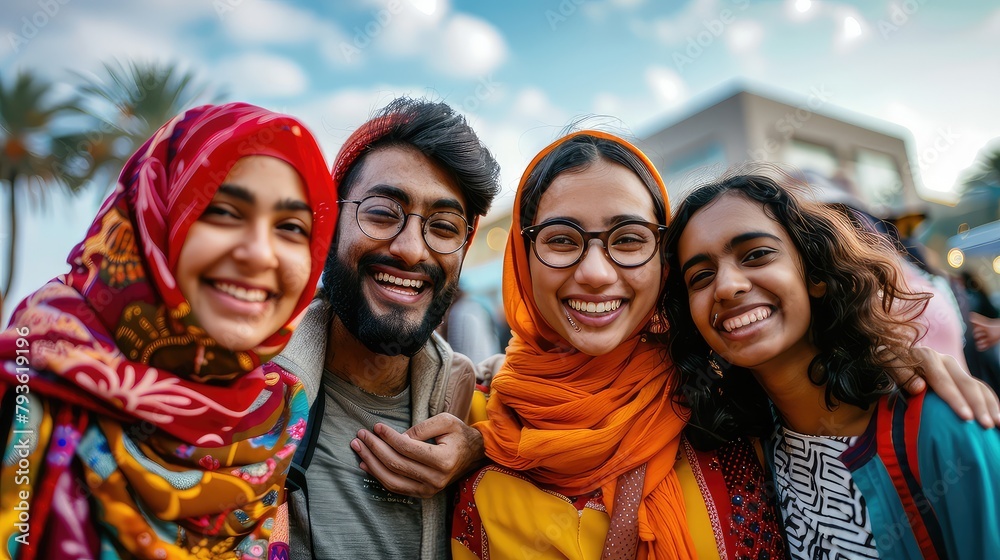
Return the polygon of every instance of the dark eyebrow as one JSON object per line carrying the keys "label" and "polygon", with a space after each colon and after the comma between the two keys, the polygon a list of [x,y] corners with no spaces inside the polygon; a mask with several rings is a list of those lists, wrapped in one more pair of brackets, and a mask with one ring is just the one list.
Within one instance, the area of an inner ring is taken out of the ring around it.
{"label": "dark eyebrow", "polygon": [[[645,222],[648,220],[642,216],[634,214],[624,214],[613,216],[605,220],[605,226],[609,228],[621,223],[628,221],[640,221]],[[568,216],[555,216],[544,220],[547,222],[554,220],[561,220],[573,223],[583,229],[582,225],[578,219]]]}
{"label": "dark eyebrow", "polygon": [[[781,239],[770,233],[765,232],[751,231],[733,237],[722,249],[726,252],[730,252],[734,246],[741,244],[748,241],[760,238],[766,238],[781,243]],[[700,253],[693,256],[684,263],[681,268],[681,275],[685,274],[687,270],[696,265],[709,260],[708,254]]]}
{"label": "dark eyebrow", "polygon": [[[256,204],[256,197],[252,192],[245,188],[238,185],[228,184],[221,184],[218,191],[223,194],[249,204]],[[312,212],[311,207],[304,201],[296,199],[288,198],[278,201],[275,205],[275,210],[284,211],[299,211]]]}
{"label": "dark eyebrow", "polygon": [[[378,184],[371,187],[364,196],[380,195],[395,199],[403,206],[411,206],[412,200],[406,191],[394,186],[385,184]],[[465,216],[465,210],[461,203],[456,199],[452,198],[441,198],[431,203],[429,208],[436,209],[446,208],[454,210],[461,215]]]}
{"label": "dark eyebrow", "polygon": [[614,216],[605,221],[606,226],[610,227],[614,225],[628,221],[638,221],[647,222],[647,219],[645,217],[635,214],[623,214]]}
{"label": "dark eyebrow", "polygon": [[226,184],[221,184],[218,190],[221,193],[248,203],[253,204],[256,202],[256,198],[252,192],[238,185]]}
{"label": "dark eyebrow", "polygon": [[312,213],[312,208],[304,201],[297,199],[289,199],[291,198],[278,201],[275,206],[275,210],[284,211],[302,211]]}

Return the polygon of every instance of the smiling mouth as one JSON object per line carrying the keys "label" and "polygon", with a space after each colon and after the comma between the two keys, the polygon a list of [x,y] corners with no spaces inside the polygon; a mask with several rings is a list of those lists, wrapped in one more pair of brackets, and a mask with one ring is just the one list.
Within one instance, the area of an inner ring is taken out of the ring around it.
{"label": "smiling mouth", "polygon": [[384,272],[378,272],[372,276],[378,284],[384,288],[397,293],[405,295],[416,295],[422,293],[425,288],[425,282],[422,280],[400,278]]}
{"label": "smiling mouth", "polygon": [[260,303],[272,298],[277,297],[277,295],[266,290],[253,288],[247,288],[226,282],[210,281],[209,283],[216,289],[238,300],[253,303]]}
{"label": "smiling mouth", "polygon": [[731,333],[738,329],[759,321],[761,321],[771,316],[772,312],[768,307],[762,306],[736,317],[729,318],[723,321],[721,326],[724,331]]}
{"label": "smiling mouth", "polygon": [[621,306],[623,299],[618,299],[601,302],[585,302],[580,300],[570,299],[566,300],[566,305],[577,312],[591,314],[597,314],[608,313],[616,310]]}

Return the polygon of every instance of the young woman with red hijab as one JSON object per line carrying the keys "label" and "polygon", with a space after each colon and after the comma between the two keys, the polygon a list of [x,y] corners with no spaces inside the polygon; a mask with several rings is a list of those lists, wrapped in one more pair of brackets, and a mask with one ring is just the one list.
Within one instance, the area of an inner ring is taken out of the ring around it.
{"label": "young woman with red hijab", "polygon": [[5,551],[13,558],[276,558],[287,554],[287,519],[284,514],[284,475],[305,427],[307,405],[300,381],[267,361],[283,348],[311,299],[332,237],[336,212],[332,180],[315,139],[296,119],[242,103],[194,108],[170,120],[131,157],[84,239],[69,255],[70,271],[45,285],[20,304],[0,339],[0,388],[5,446],[0,524]]}

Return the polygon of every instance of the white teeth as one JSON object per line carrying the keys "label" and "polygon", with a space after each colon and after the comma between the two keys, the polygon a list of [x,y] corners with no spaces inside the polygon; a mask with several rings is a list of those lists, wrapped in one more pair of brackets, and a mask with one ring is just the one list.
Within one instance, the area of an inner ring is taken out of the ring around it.
{"label": "white teeth", "polygon": [[574,300],[572,299],[567,301],[568,306],[577,311],[591,313],[603,313],[613,311],[619,308],[622,303],[622,299],[618,299],[609,301],[595,302],[586,302],[579,300]]}
{"label": "white teeth", "polygon": [[731,332],[736,329],[767,318],[771,313],[770,309],[765,307],[760,307],[738,317],[731,318],[724,321],[722,326],[727,332]]}
{"label": "white teeth", "polygon": [[259,289],[248,289],[230,284],[226,283],[215,283],[215,288],[239,300],[251,302],[264,302],[268,297],[268,291]]}
{"label": "white teeth", "polygon": [[415,289],[420,289],[423,285],[423,280],[407,279],[400,278],[384,273],[379,272],[375,274],[375,279],[380,282],[390,283],[398,286],[407,287],[411,287]]}

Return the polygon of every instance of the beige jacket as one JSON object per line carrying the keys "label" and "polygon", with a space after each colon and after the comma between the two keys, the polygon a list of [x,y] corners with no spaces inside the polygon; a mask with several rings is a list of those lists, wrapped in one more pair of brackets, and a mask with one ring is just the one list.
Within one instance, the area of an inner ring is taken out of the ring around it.
{"label": "beige jacket", "polygon": [[[411,426],[439,413],[448,412],[464,420],[468,415],[475,386],[475,371],[472,362],[463,355],[454,353],[445,340],[435,333],[420,352],[411,358]],[[313,301],[286,348],[273,361],[301,379],[312,407],[319,391],[322,379],[331,313],[329,304],[321,297]],[[445,494],[441,493],[435,497],[422,500],[422,526],[421,559],[436,559],[448,557],[448,524]],[[291,559],[310,558],[310,547],[308,535],[291,534]],[[288,493],[290,516],[294,519],[303,520],[307,518],[305,497],[302,492]]]}

